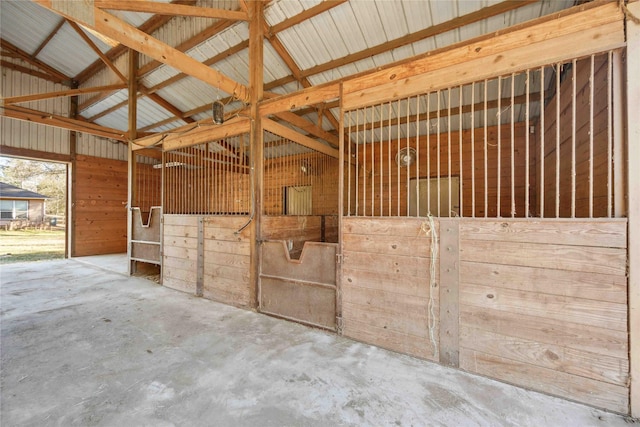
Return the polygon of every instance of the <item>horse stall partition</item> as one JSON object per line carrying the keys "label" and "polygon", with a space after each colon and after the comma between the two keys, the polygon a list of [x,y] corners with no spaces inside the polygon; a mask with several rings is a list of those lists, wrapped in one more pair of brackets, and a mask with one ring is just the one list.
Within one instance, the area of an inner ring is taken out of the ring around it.
{"label": "horse stall partition", "polygon": [[[628,278],[627,221],[624,216],[624,143],[616,115],[621,114],[621,94],[613,90],[621,77],[620,50],[611,50],[488,77],[388,99],[388,94],[411,90],[401,77],[393,90],[382,87],[346,88],[343,103],[345,139],[344,201],[339,279],[342,331],[348,337],[524,387],[622,413],[629,413]],[[364,97],[376,95],[370,104],[364,105]]]}
{"label": "horse stall partition", "polygon": [[250,260],[250,232],[248,228],[252,208],[250,186],[251,181],[248,154],[248,132],[201,144],[185,147],[177,147],[164,153],[164,171],[163,276],[163,285],[199,296],[239,307],[251,307]]}
{"label": "horse stall partition", "polygon": [[260,312],[332,330],[336,329],[336,260],[338,236],[338,159],[322,152],[267,131],[264,138],[264,200],[260,234],[261,238],[260,271],[258,295]]}
{"label": "horse stall partition", "polygon": [[135,154],[133,170],[134,178],[131,189],[132,195],[132,205],[129,210],[131,214],[130,257],[133,272],[138,262],[161,265],[161,255],[162,249],[161,234],[162,202],[161,198],[162,192],[162,162],[161,151],[156,151],[154,156]]}

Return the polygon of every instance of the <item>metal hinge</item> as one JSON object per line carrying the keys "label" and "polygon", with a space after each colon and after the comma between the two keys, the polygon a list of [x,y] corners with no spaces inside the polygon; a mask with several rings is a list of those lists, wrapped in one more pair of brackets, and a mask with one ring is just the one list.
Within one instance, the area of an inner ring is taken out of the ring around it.
{"label": "metal hinge", "polygon": [[343,255],[341,254],[336,254],[336,263],[340,265],[341,264],[342,264],[343,259]]}
{"label": "metal hinge", "polygon": [[342,335],[343,329],[343,321],[342,317],[337,316],[336,319],[336,332],[338,335]]}

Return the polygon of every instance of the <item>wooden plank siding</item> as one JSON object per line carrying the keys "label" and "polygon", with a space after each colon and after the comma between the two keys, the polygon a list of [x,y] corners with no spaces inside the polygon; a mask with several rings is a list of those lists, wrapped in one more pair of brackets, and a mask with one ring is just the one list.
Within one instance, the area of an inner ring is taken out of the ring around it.
{"label": "wooden plank siding", "polygon": [[248,228],[237,234],[235,233],[248,221],[248,217],[226,216],[213,216],[204,218],[204,270],[203,297],[238,307],[248,308],[250,304],[250,252],[250,234]]}
{"label": "wooden plank siding", "polygon": [[[342,303],[342,316],[343,334],[353,339],[437,362],[437,349],[430,343],[428,311],[430,281],[429,276],[429,266],[431,259],[431,238],[428,234],[428,223],[421,219],[378,218],[374,219],[356,218],[343,218]],[[438,312],[438,292],[435,292],[434,304],[436,316]],[[436,317],[435,338],[438,339],[438,322]]]}
{"label": "wooden plank siding", "polygon": [[468,371],[613,411],[627,413],[629,408],[628,384],[629,370],[627,332],[626,220],[470,220],[461,219],[460,227],[460,367]]}
{"label": "wooden plank siding", "polygon": [[78,155],[75,162],[75,168],[72,172],[75,176],[75,216],[72,220],[73,232],[75,236],[74,245],[71,249],[71,256],[84,256],[117,253],[125,253],[127,249],[127,162],[81,155]]}
{"label": "wooden plank siding", "polygon": [[[247,221],[247,217],[227,216],[208,216],[164,215],[163,238],[163,285],[192,294],[197,294],[201,279],[202,297],[238,307],[249,307],[250,282],[249,278],[250,252],[249,231],[237,232]],[[203,221],[203,234],[199,233],[199,221]],[[202,270],[202,279],[197,273]]]}
{"label": "wooden plank siding", "polygon": [[[391,216],[399,215],[406,216],[408,211],[407,203],[408,179],[419,178],[438,178],[438,157],[440,161],[440,178],[459,177],[462,173],[462,191],[460,197],[464,201],[461,215],[465,217],[485,217],[484,200],[484,169],[485,159],[484,128],[478,128],[474,131],[474,163],[471,154],[471,130],[464,130],[462,134],[463,148],[461,165],[459,159],[459,131],[451,132],[451,153],[448,152],[449,133],[434,134],[420,137],[419,147],[416,147],[415,138],[383,142],[380,150],[380,143],[360,145],[358,149],[359,168],[358,175],[358,215],[367,216],[388,215],[391,202]],[[487,189],[488,208],[485,216],[497,217],[497,188],[499,182],[501,191],[500,210],[501,216],[511,216],[511,127],[508,123],[500,128],[502,166],[498,177],[497,161],[498,157],[498,126],[487,128]],[[526,131],[525,122],[514,124],[514,179],[515,217],[525,216],[525,169],[526,158],[525,153]],[[414,164],[408,170],[402,167],[398,174],[398,166],[395,160],[395,153],[407,146],[416,148],[419,153],[418,170]],[[536,177],[534,168],[530,170],[530,204],[535,206],[536,194],[533,190]],[[352,196],[351,211],[355,214],[355,177],[352,177]],[[472,182],[472,170],[475,170],[475,211],[471,203],[474,188]],[[451,158],[451,171],[449,171],[449,154]],[[440,152],[438,156],[438,138],[440,142]],[[535,152],[531,151],[531,157],[535,156]],[[366,193],[364,184],[366,179]]]}
{"label": "wooden plank siding", "polygon": [[[608,76],[607,54],[594,56],[593,141],[593,217],[607,217],[608,114],[608,98],[607,94]],[[575,217],[589,217],[589,188],[590,101],[590,57],[576,61],[575,128],[576,176]],[[570,69],[560,87],[559,137],[560,143],[560,179],[559,188],[560,206],[559,211],[560,217],[571,217],[571,203],[572,177],[571,173],[573,120],[572,106],[573,92],[573,73]],[[544,134],[540,128],[540,123],[536,127],[536,135],[531,141],[537,146],[531,149],[540,152],[541,137],[544,137],[544,183],[542,189],[539,178],[537,192],[544,190],[544,217],[555,217],[556,193],[556,131],[558,112],[556,95],[548,101],[544,114]],[[538,155],[536,167],[538,177],[540,175],[541,162]],[[532,203],[535,212],[539,215],[539,207]]]}

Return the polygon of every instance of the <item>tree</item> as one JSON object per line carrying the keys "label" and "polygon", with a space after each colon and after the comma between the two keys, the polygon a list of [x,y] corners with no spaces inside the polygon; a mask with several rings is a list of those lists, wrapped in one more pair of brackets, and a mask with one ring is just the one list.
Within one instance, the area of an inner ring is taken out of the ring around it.
{"label": "tree", "polygon": [[0,180],[5,183],[17,186],[21,188],[39,193],[50,197],[46,202],[46,214],[51,215],[64,215],[66,202],[66,164],[16,159],[0,158]]}

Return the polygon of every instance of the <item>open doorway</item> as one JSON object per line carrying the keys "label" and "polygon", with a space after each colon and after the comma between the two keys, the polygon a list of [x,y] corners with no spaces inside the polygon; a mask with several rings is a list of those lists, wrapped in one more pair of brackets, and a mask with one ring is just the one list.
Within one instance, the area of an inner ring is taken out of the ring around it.
{"label": "open doorway", "polygon": [[63,258],[68,254],[67,245],[67,226],[68,164],[53,162],[4,157],[0,157],[0,264],[16,262],[35,261]]}

